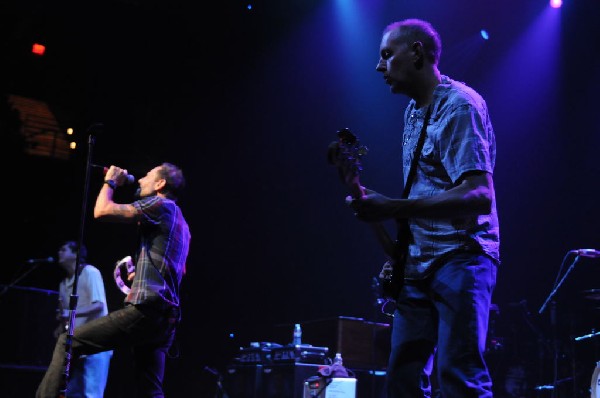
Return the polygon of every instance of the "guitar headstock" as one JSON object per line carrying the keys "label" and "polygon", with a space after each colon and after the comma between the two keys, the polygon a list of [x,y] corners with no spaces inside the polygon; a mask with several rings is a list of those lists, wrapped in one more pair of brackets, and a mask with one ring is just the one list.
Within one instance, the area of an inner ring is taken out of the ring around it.
{"label": "guitar headstock", "polygon": [[368,148],[360,143],[359,139],[347,128],[337,131],[338,140],[330,143],[328,150],[328,162],[338,168],[339,175],[343,182],[350,186],[357,184],[359,175],[362,170],[361,158],[368,152]]}

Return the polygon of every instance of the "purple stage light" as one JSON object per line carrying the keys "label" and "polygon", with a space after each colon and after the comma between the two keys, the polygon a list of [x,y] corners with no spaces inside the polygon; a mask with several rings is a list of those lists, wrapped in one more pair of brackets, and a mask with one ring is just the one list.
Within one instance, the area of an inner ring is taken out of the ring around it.
{"label": "purple stage light", "polygon": [[550,0],[550,6],[553,8],[560,8],[562,5],[562,0]]}

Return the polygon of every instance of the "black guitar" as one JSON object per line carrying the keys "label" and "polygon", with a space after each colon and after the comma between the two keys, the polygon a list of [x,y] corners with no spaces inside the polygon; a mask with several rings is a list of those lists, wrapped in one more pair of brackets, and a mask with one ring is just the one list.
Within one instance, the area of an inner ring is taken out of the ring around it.
{"label": "black guitar", "polygon": [[[366,194],[359,180],[359,175],[362,170],[361,158],[368,152],[368,148],[360,144],[359,140],[349,129],[345,128],[337,132],[338,140],[329,144],[327,156],[329,164],[336,166],[341,179],[348,187],[353,198],[361,198]],[[404,250],[399,250],[405,246],[399,246],[390,236],[382,223],[369,223],[378,241],[382,246],[388,258],[379,276],[382,293],[387,299],[395,300],[399,293],[404,279],[402,269],[404,261]]]}

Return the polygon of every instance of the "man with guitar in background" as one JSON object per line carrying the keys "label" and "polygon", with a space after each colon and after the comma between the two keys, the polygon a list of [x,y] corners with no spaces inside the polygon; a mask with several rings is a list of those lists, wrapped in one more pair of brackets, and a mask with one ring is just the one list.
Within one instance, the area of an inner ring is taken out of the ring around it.
{"label": "man with guitar in background", "polygon": [[[75,329],[92,320],[107,315],[108,311],[106,295],[102,275],[98,269],[92,265],[87,263],[87,248],[83,244],[79,250],[80,263],[79,270],[77,306],[75,310]],[[90,355],[82,355],[72,363],[70,371],[69,398],[103,398],[108,376],[112,351],[106,351]],[[69,320],[70,299],[72,294],[77,263],[78,245],[76,241],[70,240],[63,243],[58,252],[58,263],[66,273],[66,277],[60,282],[57,315],[58,325],[54,332],[55,339],[59,337],[68,328]]]}
{"label": "man with guitar in background", "polygon": [[401,198],[390,198],[362,186],[363,194],[347,198],[347,202],[359,220],[376,226],[389,219],[397,220],[398,236],[394,251],[385,248],[393,263],[391,279],[383,281],[391,284],[387,290],[396,305],[392,326],[391,350],[387,372],[387,389],[389,398],[406,398],[431,396],[430,376],[435,358],[437,383],[443,398],[492,397],[492,381],[485,362],[484,354],[490,306],[499,262],[499,228],[492,175],[495,162],[495,138],[486,103],[480,95],[471,88],[440,73],[438,66],[441,50],[441,38],[427,21],[409,19],[389,24],[383,32],[376,70],[382,74],[392,93],[407,95],[411,99],[405,111],[403,139],[403,163],[405,192]]}

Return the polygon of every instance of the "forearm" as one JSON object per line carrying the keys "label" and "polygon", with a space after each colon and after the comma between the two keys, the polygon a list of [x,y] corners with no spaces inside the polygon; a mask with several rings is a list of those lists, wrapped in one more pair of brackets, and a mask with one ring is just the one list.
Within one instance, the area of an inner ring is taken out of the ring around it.
{"label": "forearm", "polygon": [[475,173],[466,176],[455,187],[432,196],[414,199],[393,199],[380,194],[374,191],[369,190],[363,199],[352,200],[348,202],[355,211],[358,219],[369,222],[379,222],[392,219],[421,218],[451,218],[487,214],[491,212],[494,195],[493,181],[489,173]]}
{"label": "forearm", "polygon": [[94,218],[109,221],[121,222],[125,223],[135,221],[138,215],[135,207],[131,204],[121,204],[113,202],[113,190],[106,182],[101,189],[97,197],[94,209]]}
{"label": "forearm", "polygon": [[112,199],[113,199],[113,190],[108,184],[104,183],[97,197],[94,209],[94,217],[99,218],[109,214],[110,206],[114,203]]}
{"label": "forearm", "polygon": [[459,186],[450,190],[434,196],[426,198],[414,199],[392,199],[390,202],[391,212],[395,218],[409,218],[413,217],[422,218],[445,218],[489,214],[492,207],[493,192],[487,187],[479,187],[472,189],[465,187]]}

